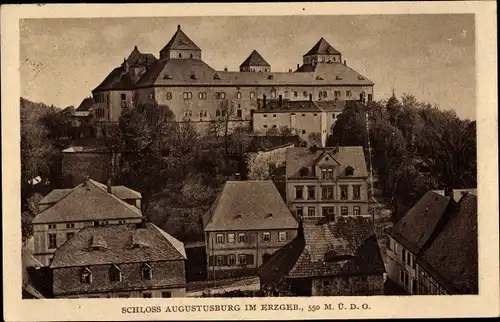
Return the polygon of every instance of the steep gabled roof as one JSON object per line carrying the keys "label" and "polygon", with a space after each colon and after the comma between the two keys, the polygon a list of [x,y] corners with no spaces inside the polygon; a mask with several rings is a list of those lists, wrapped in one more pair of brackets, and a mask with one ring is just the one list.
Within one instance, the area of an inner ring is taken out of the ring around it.
{"label": "steep gabled roof", "polygon": [[303,222],[303,233],[299,232],[298,236],[284,248],[272,255],[270,259],[259,268],[259,275],[264,283],[278,281],[283,278],[309,278],[340,275],[364,275],[381,274],[385,272],[383,261],[377,241],[370,220],[362,217],[340,217],[334,221],[326,222]]}
{"label": "steep gabled roof", "polygon": [[196,59],[171,59],[167,60],[157,60],[145,73],[136,84],[136,86],[140,87],[156,85],[166,85],[182,83],[187,84],[210,83],[214,82],[214,76],[217,72],[204,62]]}
{"label": "steep gabled roof", "polygon": [[133,90],[134,85],[130,77],[129,73],[125,72],[124,66],[120,66],[112,70],[100,85],[99,85],[91,92],[96,92],[108,90]]}
{"label": "steep gabled roof", "polygon": [[180,25],[178,25],[178,29],[177,30],[170,40],[166,45],[160,52],[166,51],[169,50],[192,50],[201,51],[201,49],[182,31]]}
{"label": "steep gabled roof", "polygon": [[298,227],[298,223],[292,215],[283,200],[276,187],[272,181],[227,181],[220,195],[210,213],[208,222],[205,227],[205,231],[247,230],[276,229],[294,229]]}
{"label": "steep gabled roof", "polygon": [[341,53],[334,48],[322,37],[321,38],[304,56],[319,54],[326,55],[330,55],[339,54]]}
{"label": "steep gabled roof", "polygon": [[240,66],[240,67],[247,66],[270,66],[270,64],[255,50],[253,50],[251,54],[248,57]]}
{"label": "steep gabled roof", "polygon": [[439,281],[447,290],[450,294],[477,294],[478,290],[478,254],[477,211],[477,197],[467,192],[458,204],[456,211],[427,249],[423,251],[418,261],[420,265]]}
{"label": "steep gabled roof", "polygon": [[116,219],[135,218],[142,218],[141,211],[137,208],[128,204],[113,194],[108,193],[105,186],[91,179],[75,187],[67,195],[65,191],[61,193],[62,198],[51,207],[44,210],[37,215],[33,220],[33,224],[51,223],[60,222],[87,221]]}
{"label": "steep gabled roof", "polygon": [[428,191],[389,231],[389,235],[414,254],[419,254],[439,231],[440,223],[444,223],[447,210],[455,203],[451,197],[441,195],[432,191]]}
{"label": "steep gabled roof", "polygon": [[77,112],[81,112],[88,111],[92,108],[94,103],[92,97],[88,97],[84,99],[75,111]]}

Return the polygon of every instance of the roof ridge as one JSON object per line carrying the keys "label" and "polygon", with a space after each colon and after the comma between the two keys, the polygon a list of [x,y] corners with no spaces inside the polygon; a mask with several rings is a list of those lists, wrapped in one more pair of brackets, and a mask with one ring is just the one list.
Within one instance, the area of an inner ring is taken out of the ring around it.
{"label": "roof ridge", "polygon": [[92,179],[89,179],[89,183],[90,182],[95,186],[104,192],[108,195],[109,195],[123,205],[127,207],[132,210],[138,214],[142,216],[142,214],[141,210],[136,207],[129,204],[122,200],[112,193],[108,193],[106,189],[104,187],[96,185],[96,183],[97,183],[104,186],[103,184]]}
{"label": "roof ridge", "polygon": [[[83,182],[73,188],[69,189],[72,191],[70,191],[64,196],[57,201],[55,202],[58,203],[66,198],[70,195],[79,187],[83,185]],[[33,220],[37,219],[35,218],[37,217],[49,209],[51,209],[51,207],[47,207],[47,208],[38,213],[34,219]],[[64,190],[62,189],[54,189],[48,194],[52,193],[52,191],[57,190]]]}

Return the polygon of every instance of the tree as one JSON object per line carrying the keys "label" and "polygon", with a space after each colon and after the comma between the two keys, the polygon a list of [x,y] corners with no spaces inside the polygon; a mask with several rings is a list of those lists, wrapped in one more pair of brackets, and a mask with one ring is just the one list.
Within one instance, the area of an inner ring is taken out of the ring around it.
{"label": "tree", "polygon": [[279,130],[277,128],[273,127],[272,127],[268,129],[265,134],[267,136],[276,136],[280,135]]}
{"label": "tree", "polygon": [[308,140],[311,146],[314,145],[318,147],[322,147],[323,146],[321,134],[320,132],[313,132],[308,135]]}
{"label": "tree", "polygon": [[231,117],[234,113],[234,102],[226,99],[220,102],[218,106],[218,110],[220,115],[217,119],[213,121],[209,127],[209,132],[210,136],[217,136],[222,135],[223,141],[223,153],[226,166],[229,164],[229,125]]}

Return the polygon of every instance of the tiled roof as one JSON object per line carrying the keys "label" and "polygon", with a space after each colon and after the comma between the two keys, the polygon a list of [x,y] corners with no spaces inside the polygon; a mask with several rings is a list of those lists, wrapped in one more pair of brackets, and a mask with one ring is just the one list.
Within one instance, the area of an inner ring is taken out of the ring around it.
{"label": "tiled roof", "polygon": [[339,52],[335,49],[322,37],[304,56],[319,54],[324,55],[329,55],[340,54],[340,52]]}
{"label": "tiled roof", "polygon": [[255,50],[253,50],[251,54],[248,57],[240,66],[240,67],[247,66],[270,66],[268,62]]}
{"label": "tiled roof", "polygon": [[[138,199],[142,198],[141,194],[138,192],[122,185],[118,186],[112,186],[111,188],[112,194],[123,200],[128,199]],[[95,182],[93,183],[99,186],[103,189],[107,189],[106,185],[96,181],[92,181]]]}
{"label": "tiled roof", "polygon": [[55,189],[50,192],[50,193],[40,200],[39,205],[42,205],[53,204],[57,202],[63,198],[70,193],[73,189]]}
{"label": "tiled roof", "polygon": [[418,254],[426,246],[433,236],[437,233],[440,223],[446,220],[445,216],[447,209],[454,201],[450,198],[431,191],[428,191],[390,230],[390,235],[396,240],[413,253]]}
{"label": "tiled roof", "polygon": [[201,51],[201,49],[182,31],[179,25],[177,30],[170,40],[167,44],[161,51],[172,50],[192,50]]}
{"label": "tiled roof", "polygon": [[362,217],[339,217],[336,221],[324,222],[303,222],[303,233],[299,233],[295,239],[281,250],[277,252],[259,269],[259,273],[264,283],[279,280],[283,278],[305,278],[340,275],[362,275],[383,274],[385,270],[379,247],[370,220]]}
{"label": "tiled roof", "polygon": [[264,136],[253,136],[248,148],[248,152],[269,151],[283,146],[292,144],[295,146],[300,146],[300,140],[299,136],[295,135],[285,136],[278,136],[280,135],[272,136],[266,135]]}
{"label": "tiled roof", "polygon": [[92,91],[97,92],[107,90],[132,90],[134,86],[132,81],[129,75],[125,70],[123,65],[112,70],[109,75],[105,78],[103,82]]}
{"label": "tiled roof", "polygon": [[333,159],[337,161],[340,165],[340,171],[341,175],[344,175],[345,169],[349,166],[355,169],[352,177],[367,177],[368,175],[366,163],[363,148],[359,146],[348,147],[346,146],[339,146],[337,152],[336,148],[319,148],[314,151],[309,148],[304,148],[300,147],[294,148],[290,148],[286,150],[286,177],[300,177],[300,171],[303,167],[312,168],[320,157],[325,153],[329,153]]}
{"label": "tiled roof", "polygon": [[32,296],[36,298],[46,298],[38,288],[36,283],[39,282],[35,280],[37,277],[36,270],[44,266],[36,259],[26,250],[22,248],[22,287],[24,291],[29,293]]}
{"label": "tiled roof", "polygon": [[281,229],[293,229],[298,227],[298,224],[290,212],[272,181],[227,181],[214,207],[210,210],[208,223],[205,227],[205,231],[244,230]]}
{"label": "tiled roof", "polygon": [[167,60],[156,60],[136,84],[137,87],[146,87],[156,85],[176,85],[180,84],[195,85],[204,85],[206,84],[214,86],[219,85],[264,86],[283,85],[302,85],[307,84],[319,86],[324,85],[373,85],[373,82],[365,78],[350,68],[342,64],[317,64],[328,66],[316,67],[316,71],[312,72],[297,72],[293,73],[289,72],[262,72],[256,73],[225,71],[217,71],[201,60],[193,59],[169,59]]}
{"label": "tiled roof", "polygon": [[93,107],[94,102],[92,97],[88,97],[84,99],[79,106],[75,111],[77,112],[81,112],[88,111]]}
{"label": "tiled roof", "polygon": [[[81,230],[74,236],[57,249],[51,264],[51,268],[56,268],[78,266],[87,266],[126,263],[128,263],[181,260],[185,260],[186,256],[183,243],[177,240],[151,223],[145,223],[145,228],[140,228],[140,224],[126,224],[88,227]],[[97,249],[92,249],[91,244],[97,237],[104,242],[105,247]],[[140,245],[140,247],[133,247],[132,241]]]}
{"label": "tiled roof", "polygon": [[128,204],[112,194],[109,194],[103,185],[91,179],[74,188],[51,207],[41,212],[33,219],[34,224],[61,222],[105,220],[114,219],[137,218],[142,218],[141,211],[135,207]]}
{"label": "tiled roof", "polygon": [[[253,112],[256,113],[278,113],[295,112],[299,113],[308,112],[340,112],[344,109],[345,105],[345,101],[312,101],[306,100],[302,101],[290,100],[283,100],[282,104],[280,105],[278,100],[266,100],[266,107],[262,107]],[[259,106],[263,106],[263,101],[259,98]]]}
{"label": "tiled roof", "polygon": [[458,202],[457,210],[429,246],[421,255],[419,262],[432,275],[451,293],[468,294],[477,294],[478,290],[478,262],[477,217],[477,197],[472,194],[467,194]]}

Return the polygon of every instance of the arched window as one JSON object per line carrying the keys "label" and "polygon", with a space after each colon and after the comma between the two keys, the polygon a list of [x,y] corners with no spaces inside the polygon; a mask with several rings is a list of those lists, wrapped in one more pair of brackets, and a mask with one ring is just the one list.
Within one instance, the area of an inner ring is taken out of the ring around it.
{"label": "arched window", "polygon": [[114,282],[118,282],[121,281],[121,272],[120,268],[116,265],[112,265],[110,268],[109,273],[110,281]]}
{"label": "arched window", "polygon": [[81,283],[88,284],[90,284],[92,281],[92,274],[89,268],[85,267],[81,272]]}
{"label": "arched window", "polygon": [[146,263],[142,265],[141,270],[141,276],[143,280],[151,280],[152,278],[152,273],[151,266],[148,264]]}
{"label": "arched window", "polygon": [[345,170],[346,177],[347,176],[352,176],[354,173],[354,168],[350,166],[347,166]]}
{"label": "arched window", "polygon": [[179,54],[179,58],[182,58],[182,54],[180,52]]}

